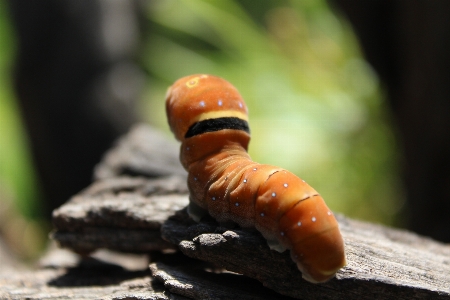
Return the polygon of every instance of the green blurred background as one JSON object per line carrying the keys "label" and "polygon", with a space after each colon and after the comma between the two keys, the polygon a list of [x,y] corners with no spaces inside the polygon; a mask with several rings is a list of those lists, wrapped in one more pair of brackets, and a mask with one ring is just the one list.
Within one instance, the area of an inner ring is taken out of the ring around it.
{"label": "green blurred background", "polygon": [[[255,161],[284,167],[304,179],[319,191],[333,210],[354,218],[394,225],[402,225],[399,212],[404,200],[398,177],[399,156],[397,152],[395,132],[392,128],[381,85],[375,73],[364,59],[350,25],[323,0],[285,1],[262,1],[255,5],[255,1],[170,0],[154,0],[145,5],[145,25],[152,29],[144,38],[139,58],[147,81],[139,103],[139,110],[143,119],[160,128],[171,137],[165,118],[164,97],[167,86],[180,77],[195,73],[209,73],[225,78],[237,87],[246,101],[249,108],[252,139],[249,152]],[[50,226],[43,220],[39,210],[39,179],[35,176],[26,137],[17,107],[11,78],[15,49],[15,39],[5,2],[0,0],[0,226],[2,234],[20,256],[27,259],[35,257],[44,246]]]}

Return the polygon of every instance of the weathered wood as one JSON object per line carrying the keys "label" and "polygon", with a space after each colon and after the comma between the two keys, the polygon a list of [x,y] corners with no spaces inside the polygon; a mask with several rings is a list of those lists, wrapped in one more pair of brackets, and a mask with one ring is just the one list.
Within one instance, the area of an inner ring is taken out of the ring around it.
{"label": "weathered wood", "polygon": [[136,175],[150,177],[158,177],[172,175],[186,176],[187,174],[179,161],[179,146],[176,142],[159,131],[146,124],[138,124],[131,129],[130,133],[119,139],[115,146],[105,154],[101,162],[95,168],[93,177],[97,180],[125,175]]}
{"label": "weathered wood", "polygon": [[259,280],[266,286],[282,294],[301,299],[373,299],[377,298],[390,299],[420,299],[429,297],[435,299],[450,299],[450,247],[426,238],[408,232],[348,219],[342,216],[337,216],[345,242],[348,265],[338,272],[336,278],[324,284],[314,285],[303,280],[300,273],[290,258],[288,252],[280,253],[270,250],[262,236],[255,232],[224,228],[213,221],[195,224],[184,211],[174,216],[162,226],[162,234],[164,238],[178,244],[181,251],[188,256],[213,263],[232,271],[240,273]]}
{"label": "weathered wood", "polygon": [[[0,259],[0,299],[92,299],[115,300],[124,299],[157,300],[187,300],[188,298],[165,291],[164,285],[151,277],[148,267],[148,258],[144,255],[122,254],[105,250],[99,251],[89,257],[83,257],[69,251],[56,248],[52,243],[44,257],[40,259],[38,264],[34,269],[19,268],[10,266],[5,268],[6,261]],[[173,260],[174,255],[168,259]]]}
{"label": "weathered wood", "polygon": [[102,180],[95,183],[79,194],[75,196],[67,203],[53,212],[53,223],[56,229],[51,236],[63,247],[69,248],[80,253],[88,253],[100,248],[106,248],[119,251],[138,253],[146,253],[156,250],[174,249],[174,245],[162,240],[160,236],[160,228],[162,223],[176,210],[183,208],[187,203],[187,192],[184,179],[176,176],[152,180],[141,178],[121,177]]}
{"label": "weathered wood", "polygon": [[[280,299],[292,297],[303,299],[317,298],[326,299],[420,299],[424,298],[450,299],[450,246],[404,231],[352,220],[338,216],[346,247],[348,266],[339,271],[336,278],[325,284],[314,285],[304,281],[287,252],[281,253],[270,250],[262,236],[257,231],[245,231],[238,228],[224,227],[208,217],[197,224],[188,217],[184,208],[189,203],[184,175],[158,178],[118,176],[110,178],[106,176],[75,196],[67,203],[54,212],[55,230],[52,237],[62,246],[84,254],[103,248],[132,253],[151,253],[151,267],[132,271],[114,257],[107,263],[90,260],[68,265],[51,259],[36,271],[20,271],[14,268],[0,269],[0,298],[11,299],[63,299],[188,299]],[[286,296],[276,295],[262,287],[260,283],[265,286]],[[167,254],[174,249],[180,249],[183,254]],[[144,175],[137,171],[132,175]],[[223,268],[237,273],[231,274]]]}
{"label": "weathered wood", "polygon": [[201,268],[197,267],[191,262],[180,265],[174,265],[170,266],[164,263],[157,262],[150,265],[150,269],[153,277],[157,280],[162,282],[171,293],[178,294],[194,299],[251,299],[255,300],[284,299],[293,299],[289,297],[284,297],[264,287],[258,282],[242,275],[230,273],[216,273],[208,272]]}
{"label": "weathered wood", "polygon": [[[53,237],[64,246],[82,252],[105,248],[128,252],[146,252],[157,249],[169,249],[177,245],[185,255],[199,259],[258,280],[268,287],[290,297],[300,298],[317,297],[328,299],[372,299],[377,296],[386,299],[419,299],[425,297],[440,299],[450,299],[450,247],[412,233],[348,219],[342,216],[337,216],[345,240],[348,265],[338,273],[336,278],[325,284],[316,285],[305,282],[287,252],[281,253],[270,250],[259,232],[222,227],[211,219],[195,224],[182,209],[188,202],[184,181],[178,177],[154,180],[124,177],[101,181],[91,186],[54,213],[56,230]],[[160,238],[160,229],[165,242]],[[183,291],[182,296],[189,292]]]}
{"label": "weathered wood", "polygon": [[117,299],[141,299],[152,300],[187,299],[183,297],[175,298],[171,294],[164,291],[163,287],[153,283],[149,271],[129,271],[124,269],[119,266],[105,263],[91,259],[83,262],[76,267],[66,269],[64,268],[52,268],[35,270],[17,271],[0,269],[0,299],[106,299],[110,300]]}

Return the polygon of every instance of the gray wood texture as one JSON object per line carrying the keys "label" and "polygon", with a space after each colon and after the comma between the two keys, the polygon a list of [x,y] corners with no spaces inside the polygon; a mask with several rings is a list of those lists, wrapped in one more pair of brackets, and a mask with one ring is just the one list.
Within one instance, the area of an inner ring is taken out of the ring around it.
{"label": "gray wood texture", "polygon": [[[51,236],[61,246],[82,255],[69,265],[56,258],[47,258],[45,263],[33,270],[10,267],[0,269],[0,299],[238,299],[450,299],[450,246],[410,232],[349,219],[341,215],[337,216],[345,243],[348,265],[338,272],[336,278],[324,284],[312,284],[305,281],[290,258],[288,252],[280,253],[270,250],[262,236],[257,232],[219,224],[211,218],[205,218],[198,224],[188,217],[185,207],[189,203],[184,174],[152,178],[148,176],[152,164],[144,165],[140,176],[131,177],[120,173],[99,179],[54,212],[53,219],[55,229]],[[141,263],[141,267],[130,269],[128,259],[95,254],[100,249],[107,249],[118,252],[143,254],[149,256],[150,266]],[[128,149],[138,149],[133,144],[152,139],[132,139],[132,132],[121,141],[128,141]],[[139,135],[151,135],[153,131],[141,126]],[[98,165],[112,163],[107,158]],[[132,153],[121,157],[131,157]]]}
{"label": "gray wood texture", "polygon": [[101,162],[95,168],[93,177],[97,180],[115,177],[122,175],[157,177],[172,175],[186,176],[186,172],[181,165],[179,158],[179,146],[174,139],[172,139],[161,132],[145,124],[136,124],[129,133],[118,140],[113,148],[106,152]]}

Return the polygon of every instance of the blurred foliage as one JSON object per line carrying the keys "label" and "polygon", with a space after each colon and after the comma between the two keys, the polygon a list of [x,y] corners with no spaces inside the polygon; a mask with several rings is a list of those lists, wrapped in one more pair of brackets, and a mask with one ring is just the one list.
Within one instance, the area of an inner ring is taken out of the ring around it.
{"label": "blurred foliage", "polygon": [[14,59],[14,41],[13,32],[9,22],[8,9],[5,1],[0,1],[0,124],[0,234],[19,257],[26,259],[30,259],[36,256],[45,244],[48,226],[40,219],[41,213],[39,207],[39,192],[35,174],[32,164],[26,137],[21,121],[12,86],[12,74]]}
{"label": "blurred foliage", "polygon": [[[290,170],[306,180],[322,194],[331,208],[352,217],[391,224],[398,223],[397,214],[403,202],[397,179],[397,163],[395,140],[377,77],[364,60],[350,26],[332,10],[324,0],[262,0],[258,1],[248,0],[155,0],[146,2],[147,30],[140,60],[148,75],[148,86],[142,98],[140,110],[145,118],[169,133],[164,110],[164,97],[167,87],[179,77],[195,73],[209,73],[223,77],[235,85],[245,98],[249,108],[252,134],[250,153],[256,162],[278,165]],[[26,138],[13,94],[11,73],[15,50],[13,33],[9,23],[5,1],[0,1],[0,232],[22,257],[31,257],[39,247],[39,240],[47,228],[40,226],[37,181],[32,166]]]}
{"label": "blurred foliage", "polygon": [[143,109],[152,122],[168,131],[164,110],[164,96],[167,86],[180,77],[196,73],[208,73],[220,76],[233,83],[240,91],[249,106],[252,135],[250,154],[256,162],[278,165],[290,170],[306,180],[322,194],[331,208],[352,217],[391,224],[399,224],[397,213],[403,203],[397,177],[396,144],[377,77],[362,57],[357,41],[348,23],[333,12],[325,0],[283,1],[265,1],[156,0],[149,2],[147,13],[149,30],[142,56],[143,64],[149,75],[148,89],[143,100]]}

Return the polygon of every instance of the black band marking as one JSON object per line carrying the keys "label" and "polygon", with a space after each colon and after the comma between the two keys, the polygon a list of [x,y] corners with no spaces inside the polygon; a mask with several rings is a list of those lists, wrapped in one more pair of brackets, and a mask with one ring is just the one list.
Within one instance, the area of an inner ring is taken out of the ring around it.
{"label": "black band marking", "polygon": [[250,134],[250,130],[247,121],[234,117],[223,117],[221,118],[207,119],[193,124],[185,134],[185,138],[188,138],[208,132],[212,132],[227,129],[242,130]]}

